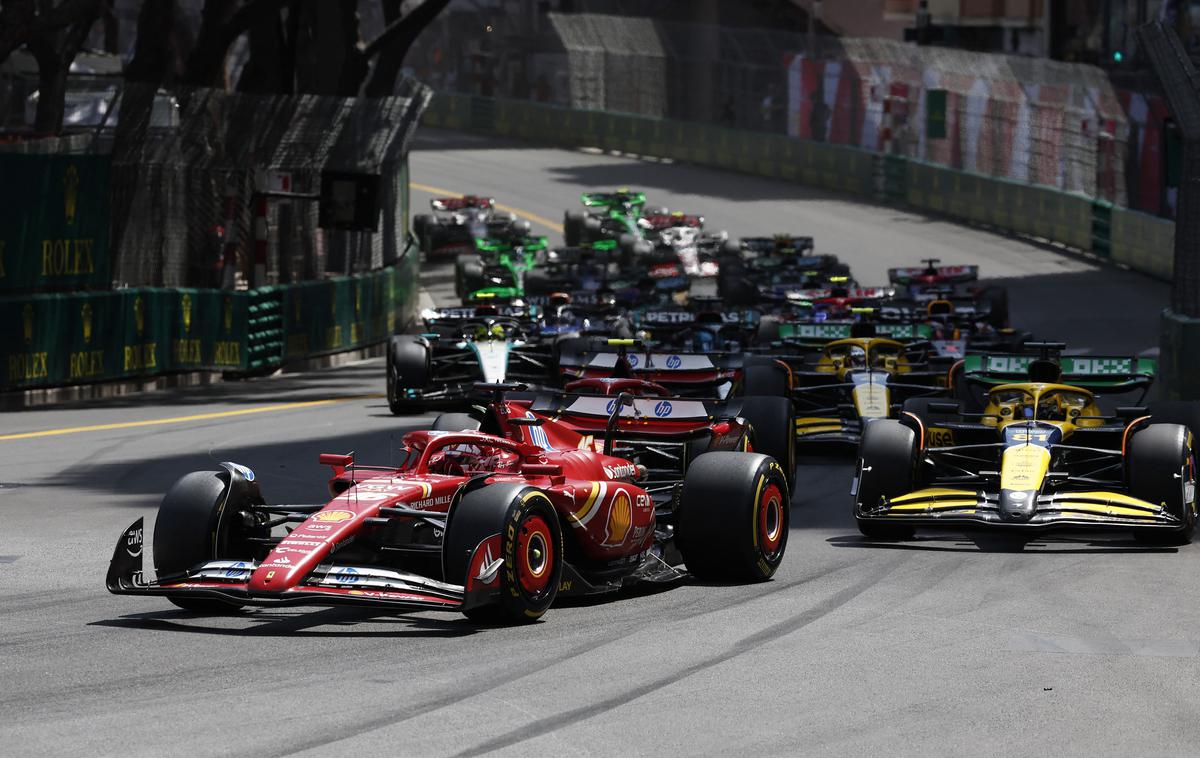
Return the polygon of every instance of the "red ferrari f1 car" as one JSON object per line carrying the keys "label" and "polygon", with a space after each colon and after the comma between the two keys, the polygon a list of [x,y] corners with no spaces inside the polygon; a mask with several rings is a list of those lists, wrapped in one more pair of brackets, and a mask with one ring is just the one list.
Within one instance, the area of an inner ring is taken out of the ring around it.
{"label": "red ferrari f1 car", "polygon": [[[143,578],[143,519],[136,521],[118,540],[106,582],[112,593],[165,596],[176,605],[198,613],[217,613],[248,605],[358,605],[460,611],[472,619],[513,623],[539,619],[557,597],[613,591],[636,581],[674,581],[685,575],[680,565],[697,578],[756,582],[769,579],[781,562],[787,544],[790,500],[785,472],[773,458],[759,453],[722,451],[699,454],[673,488],[645,487],[645,467],[613,455],[613,438],[600,443],[559,422],[496,401],[493,406],[497,434],[474,431],[418,431],[404,436],[404,462],[394,467],[357,466],[350,455],[321,455],[321,463],[332,467],[331,501],[309,505],[271,505],[266,501],[250,468],[225,462],[221,471],[189,473],[172,486],[160,505],[153,535],[154,581]],[[615,400],[610,427],[634,399],[623,394]]]}

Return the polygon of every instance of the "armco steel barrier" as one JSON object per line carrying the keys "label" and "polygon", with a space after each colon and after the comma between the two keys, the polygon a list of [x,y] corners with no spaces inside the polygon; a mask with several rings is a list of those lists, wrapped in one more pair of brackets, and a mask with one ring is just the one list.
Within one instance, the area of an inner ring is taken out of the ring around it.
{"label": "armco steel barrier", "polygon": [[0,390],[17,390],[108,381],[194,371],[248,374],[268,372],[288,361],[355,349],[380,342],[412,321],[417,306],[416,277],[417,255],[407,255],[397,266],[370,273],[316,282],[246,291],[141,288],[99,293],[84,292],[0,298],[0,322],[14,326],[0,333]]}
{"label": "armco steel barrier", "polygon": [[724,127],[614,113],[574,110],[542,103],[437,93],[422,118],[430,126],[461,129],[569,147],[591,147],[671,159],[798,183],[897,203],[1019,235],[1043,239],[1102,256],[1154,277],[1170,278],[1173,265],[1173,222],[1052,188],[956,170],[916,160],[774,134],[729,129]]}

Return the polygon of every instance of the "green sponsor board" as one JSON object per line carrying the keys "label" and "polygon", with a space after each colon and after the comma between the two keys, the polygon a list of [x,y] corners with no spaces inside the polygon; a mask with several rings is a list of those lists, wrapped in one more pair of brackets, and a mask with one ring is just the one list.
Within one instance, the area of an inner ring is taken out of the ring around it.
{"label": "green sponsor board", "polygon": [[[408,312],[416,301],[414,278],[408,273],[412,265],[408,256],[399,269],[388,269],[364,275],[303,284],[288,288],[284,296],[285,358],[292,359],[338,352],[358,348],[384,340],[394,332],[397,324],[406,322]],[[402,289],[396,285],[399,278],[407,284]]]}
{"label": "green sponsor board", "polygon": [[229,292],[218,290],[181,289],[172,291],[167,309],[170,326],[170,348],[167,359],[167,370],[176,371],[206,370],[237,371],[246,369],[246,323],[249,294],[245,292]]}
{"label": "green sponsor board", "polygon": [[0,292],[58,289],[107,288],[111,285],[108,251],[108,182],[110,162],[108,156],[84,155],[75,156],[4,154],[0,156],[0,206],[5,209],[5,222],[0,227]]}
{"label": "green sponsor board", "polygon": [[[1148,358],[1117,356],[1061,356],[1057,361],[1062,371],[1064,382],[1069,383],[1078,379],[1089,379],[1099,383],[1109,382],[1113,383],[1134,375],[1155,375],[1157,366],[1154,359]],[[964,372],[986,376],[1003,381],[1020,381],[1028,374],[1029,365],[1038,357],[1031,355],[1001,354],[971,354],[964,358]]]}
{"label": "green sponsor board", "polygon": [[[839,322],[835,323],[780,323],[780,337],[792,337],[815,340],[838,340],[852,337],[855,324],[850,322]],[[873,327],[875,337],[897,340],[909,340],[919,338],[928,338],[933,332],[927,325],[908,323],[875,323]]]}

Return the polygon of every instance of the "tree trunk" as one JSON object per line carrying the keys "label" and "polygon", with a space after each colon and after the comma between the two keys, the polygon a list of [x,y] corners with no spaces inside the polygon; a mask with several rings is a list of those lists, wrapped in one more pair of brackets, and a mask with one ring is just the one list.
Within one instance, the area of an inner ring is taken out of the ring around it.
{"label": "tree trunk", "polygon": [[120,24],[113,5],[113,0],[107,0],[102,4],[101,17],[103,24],[103,40],[104,52],[114,55],[120,54]]}
{"label": "tree trunk", "polygon": [[37,34],[28,44],[39,66],[39,81],[38,104],[34,128],[35,133],[41,135],[57,135],[62,131],[64,119],[66,90],[70,66],[77,55],[99,15],[100,8],[98,1],[89,8],[82,8],[80,16],[63,30],[49,31]]}
{"label": "tree trunk", "polygon": [[237,83],[237,91],[256,94],[267,94],[278,93],[286,86],[282,72],[286,46],[282,17],[277,13],[260,20],[251,26],[248,32],[249,57]]}
{"label": "tree trunk", "polygon": [[[359,61],[357,15],[355,3],[331,3],[318,0],[300,0],[300,32],[297,43],[298,52],[296,69],[297,91],[308,94],[345,95],[348,82],[354,79],[356,71],[365,69]],[[355,94],[362,73],[359,78],[350,94]]]}
{"label": "tree trunk", "polygon": [[224,42],[226,26],[237,9],[238,0],[206,0],[203,7],[200,27],[195,44],[187,60],[181,80],[184,84],[206,87],[218,86],[222,83],[225,59],[228,51],[229,43]]}
{"label": "tree trunk", "polygon": [[175,0],[156,0],[144,3],[138,18],[136,47],[134,55],[125,72],[126,82],[142,82],[158,84],[164,80],[171,61],[171,38],[174,25],[175,7]]}
{"label": "tree trunk", "polygon": [[402,68],[404,60],[415,41],[424,29],[430,25],[451,0],[426,0],[398,22],[389,22],[387,29],[367,47],[365,53],[367,57],[378,54],[378,59],[362,93],[370,97],[383,97],[393,93],[397,76]]}

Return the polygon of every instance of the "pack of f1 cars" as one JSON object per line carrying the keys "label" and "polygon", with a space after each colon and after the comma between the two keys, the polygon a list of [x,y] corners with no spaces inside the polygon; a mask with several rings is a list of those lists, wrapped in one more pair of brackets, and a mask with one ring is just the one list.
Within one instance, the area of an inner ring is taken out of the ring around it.
{"label": "pack of f1 cars", "polygon": [[466,302],[476,298],[478,292],[490,293],[494,297],[505,299],[524,295],[526,278],[537,264],[537,256],[547,250],[547,239],[541,236],[522,236],[508,239],[490,238],[475,240],[475,252],[457,256],[455,263],[455,293]]}
{"label": "pack of f1 cars", "polygon": [[1063,346],[1040,343],[1029,345],[1042,355],[988,355],[975,360],[967,375],[985,389],[982,409],[974,413],[961,401],[910,401],[899,418],[873,422],[864,432],[855,479],[854,516],[864,536],[881,539],[906,539],[918,528],[985,528],[1021,532],[1067,529],[1129,530],[1140,540],[1158,544],[1181,544],[1191,541],[1197,518],[1194,432],[1171,410],[1133,406],[1104,411],[1095,392],[1145,391],[1153,377],[1152,360],[1127,356],[1063,358],[1052,355]]}
{"label": "pack of f1 cars", "polygon": [[444,406],[464,403],[477,382],[525,381],[540,384],[554,380],[554,344],[561,334],[543,334],[537,306],[502,304],[433,309],[423,314],[424,333],[395,335],[389,341],[386,364],[386,390],[389,407],[394,414],[417,413],[431,406]]}
{"label": "pack of f1 cars", "polygon": [[897,289],[896,296],[900,299],[922,304],[934,301],[950,303],[960,308],[971,307],[981,317],[997,327],[1009,326],[1008,292],[1004,287],[979,283],[979,266],[969,265],[939,266],[940,260],[935,258],[922,260],[925,265],[920,267],[893,268],[888,271],[889,282]]}
{"label": "pack of f1 cars", "polygon": [[106,587],[115,594],[162,596],[192,613],[226,613],[243,606],[350,605],[461,612],[474,620],[522,623],[539,619],[558,597],[610,592],[635,582],[675,582],[687,572],[706,580],[754,582],[770,579],[783,558],[788,537],[789,490],[780,464],[760,453],[719,451],[701,454],[670,490],[651,492],[640,483],[646,473],[639,464],[609,454],[611,441],[600,444],[557,421],[519,409],[510,414],[501,402],[493,415],[499,434],[470,431],[422,431],[405,434],[399,466],[359,466],[350,455],[321,455],[321,462],[332,469],[329,500],[310,504],[272,505],[266,500],[251,469],[234,463],[184,476],[164,495],[153,529],[153,580],[144,576],[144,521],[140,518],[121,535],[110,563]]}
{"label": "pack of f1 cars", "polygon": [[641,240],[644,234],[638,223],[646,206],[646,193],[623,188],[610,192],[590,192],[581,194],[581,202],[585,208],[584,212],[568,211],[564,214],[563,233],[566,246],[575,247],[605,239],[620,240],[623,236],[631,240]]}
{"label": "pack of f1 cars", "polygon": [[810,453],[814,446],[835,446],[858,445],[864,430],[877,419],[895,417],[899,404],[912,397],[946,396],[948,370],[953,363],[939,361],[929,341],[920,338],[915,325],[878,325],[867,323],[800,324],[795,339],[783,344],[798,346],[794,351],[771,346],[765,356],[789,366],[788,383],[780,385],[779,375],[748,367],[742,389],[748,394],[786,394],[794,401],[796,438]]}
{"label": "pack of f1 cars", "polygon": [[467,195],[460,197],[435,198],[431,200],[432,214],[422,214],[414,217],[412,227],[421,249],[430,258],[448,257],[472,253],[475,249],[476,240],[488,238],[502,239],[527,235],[530,228],[529,222],[519,220],[513,213],[500,213],[496,211],[494,198]]}

